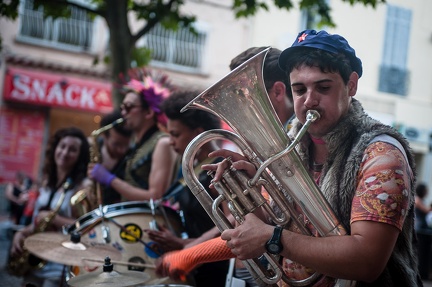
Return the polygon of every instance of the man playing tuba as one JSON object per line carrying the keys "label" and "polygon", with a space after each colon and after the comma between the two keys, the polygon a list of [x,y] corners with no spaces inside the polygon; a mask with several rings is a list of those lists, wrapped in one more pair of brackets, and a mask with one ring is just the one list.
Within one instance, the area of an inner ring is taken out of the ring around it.
{"label": "man playing tuba", "polygon": [[[284,51],[279,58],[279,65],[288,75],[293,95],[296,117],[289,137],[294,138],[307,123],[307,116],[311,110],[317,111],[321,117],[311,124],[296,149],[306,168],[348,233],[340,236],[312,236],[291,231],[267,222],[253,213],[247,214],[240,225],[223,231],[221,239],[216,239],[176,253],[166,254],[157,269],[163,275],[178,276],[195,265],[215,259],[219,260],[234,257],[244,260],[257,257],[266,252],[278,257],[285,273],[291,274],[299,266],[307,266],[321,275],[308,286],[335,286],[339,282],[336,278],[345,279],[347,286],[421,286],[413,243],[414,161],[407,141],[397,131],[369,117],[364,111],[359,101],[354,99],[362,72],[362,63],[346,40],[339,35],[331,35],[324,31],[307,30],[300,32],[292,46]],[[246,171],[252,178],[257,168],[242,156],[229,151],[219,150],[209,156],[232,156],[232,168]],[[215,171],[214,186],[220,181],[229,162],[225,161],[218,165],[205,166]],[[314,235],[317,227],[310,224],[310,218],[303,218],[303,223]],[[296,208],[307,208],[296,202]],[[289,286],[284,281],[278,285]]]}

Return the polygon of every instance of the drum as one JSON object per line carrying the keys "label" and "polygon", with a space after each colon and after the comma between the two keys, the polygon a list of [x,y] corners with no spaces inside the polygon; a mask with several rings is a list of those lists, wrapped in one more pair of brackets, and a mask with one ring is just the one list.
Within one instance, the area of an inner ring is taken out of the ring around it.
{"label": "drum", "polygon": [[[151,266],[155,265],[155,260],[164,252],[155,248],[155,242],[151,242],[144,230],[157,228],[157,226],[166,226],[174,232],[177,236],[181,236],[181,232],[183,231],[182,222],[178,213],[170,208],[160,205],[152,209],[149,202],[140,202],[126,202],[104,206],[99,209],[96,209],[82,216],[71,226],[66,229],[66,233],[78,232],[83,240],[93,242],[110,244],[121,252],[121,265],[113,262],[115,270],[120,271],[127,271],[131,270],[144,272],[150,275],[149,283],[158,282],[158,278]],[[95,271],[101,272],[103,263],[95,267],[94,263],[89,266],[71,266],[71,276],[76,276]]]}

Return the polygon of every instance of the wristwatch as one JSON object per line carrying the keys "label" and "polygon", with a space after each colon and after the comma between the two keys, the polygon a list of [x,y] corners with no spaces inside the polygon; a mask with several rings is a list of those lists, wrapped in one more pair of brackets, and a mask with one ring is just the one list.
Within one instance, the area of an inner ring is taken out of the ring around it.
{"label": "wristwatch", "polygon": [[274,230],[273,234],[269,241],[268,240],[265,246],[265,247],[267,251],[268,252],[272,254],[276,255],[280,254],[281,251],[282,253],[283,247],[281,243],[281,237],[283,228],[279,226],[276,226]]}

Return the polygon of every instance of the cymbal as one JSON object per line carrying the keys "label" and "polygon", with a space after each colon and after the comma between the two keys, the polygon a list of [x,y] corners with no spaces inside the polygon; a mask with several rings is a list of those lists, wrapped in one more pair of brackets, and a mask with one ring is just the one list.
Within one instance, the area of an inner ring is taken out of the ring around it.
{"label": "cymbal", "polygon": [[26,238],[24,242],[24,247],[31,253],[45,260],[67,265],[80,266],[93,266],[98,265],[93,262],[83,261],[82,258],[86,258],[103,259],[108,256],[116,261],[121,259],[121,252],[109,245],[101,243],[91,242],[81,242],[78,234],[70,235],[66,235],[56,232],[43,232],[34,234]]}
{"label": "cymbal", "polygon": [[150,275],[142,272],[136,271],[121,271],[123,272],[114,271],[109,257],[107,257],[103,266],[103,272],[99,273],[90,273],[71,278],[68,282],[67,282],[69,286],[76,287],[88,287],[113,286],[117,287],[128,286],[134,286],[138,284],[142,284],[146,282],[150,279]]}
{"label": "cymbal", "polygon": [[139,271],[124,271],[120,272],[116,271],[112,271],[110,272],[102,272],[97,274],[89,273],[72,278],[67,282],[69,286],[76,287],[89,287],[112,286],[118,287],[127,286],[133,286],[139,284],[143,284],[150,279],[150,275]]}

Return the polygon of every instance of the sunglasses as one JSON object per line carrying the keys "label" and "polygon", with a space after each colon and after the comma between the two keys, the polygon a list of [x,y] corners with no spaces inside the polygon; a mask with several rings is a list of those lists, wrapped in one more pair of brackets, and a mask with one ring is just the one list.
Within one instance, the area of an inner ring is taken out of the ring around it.
{"label": "sunglasses", "polygon": [[137,105],[130,103],[123,103],[120,105],[120,109],[126,111],[124,112],[129,113],[133,108],[137,107],[141,107],[141,105]]}

